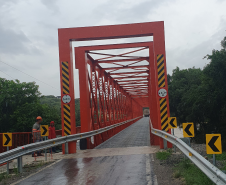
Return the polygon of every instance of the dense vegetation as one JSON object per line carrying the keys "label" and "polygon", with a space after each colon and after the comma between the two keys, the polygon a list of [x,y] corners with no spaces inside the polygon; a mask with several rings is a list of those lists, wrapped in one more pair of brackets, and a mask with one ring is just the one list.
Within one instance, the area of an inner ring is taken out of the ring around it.
{"label": "dense vegetation", "polygon": [[18,80],[12,81],[14,80],[8,80],[0,78],[0,126],[0,132],[30,132],[33,125],[37,116],[42,116],[43,120],[43,124],[49,124],[50,121],[53,120],[58,124],[60,123],[60,118],[59,111],[57,111],[56,107],[46,104],[41,104],[40,99],[40,93],[38,90],[38,85],[35,85],[35,82],[30,82],[28,83],[24,82],[22,83]]}
{"label": "dense vegetation", "polygon": [[[48,95],[50,96],[41,96],[40,100],[41,104],[46,104],[52,107],[56,108],[56,109],[60,116],[61,110],[61,99],[57,98],[54,96],[52,95]],[[75,99],[75,106],[76,122],[76,126],[80,126],[80,99],[78,98],[79,99]]]}
{"label": "dense vegetation", "polygon": [[202,69],[191,68],[180,70],[177,66],[177,68],[173,70],[172,76],[168,75],[169,93],[170,108],[171,116],[176,116],[180,124],[184,122],[195,122],[196,141],[201,142],[205,142],[205,134],[210,133],[222,133],[224,143],[223,146],[226,146],[226,136],[224,136],[226,132],[226,82],[225,84],[226,76],[226,36],[221,43],[222,49],[218,51],[219,50],[213,50],[211,55],[204,56],[211,62]]}
{"label": "dense vegetation", "polygon": [[[61,129],[61,116],[60,112],[61,104],[61,100],[53,96],[41,96],[41,94],[38,90],[38,85],[33,82],[26,83],[26,82],[21,83],[19,80],[8,80],[1,78],[0,79],[0,133],[7,132],[30,132],[33,125],[37,116],[41,116],[43,119],[43,124],[49,124],[52,119],[55,123],[56,129]],[[76,124],[80,126],[80,116],[79,103],[79,99],[76,99]]]}

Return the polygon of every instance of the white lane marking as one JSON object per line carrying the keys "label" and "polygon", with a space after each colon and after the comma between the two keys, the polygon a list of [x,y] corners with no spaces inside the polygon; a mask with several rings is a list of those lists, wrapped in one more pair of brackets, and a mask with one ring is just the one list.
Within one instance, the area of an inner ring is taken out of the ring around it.
{"label": "white lane marking", "polygon": [[[146,175],[147,185],[158,185],[157,181],[157,177],[158,176],[154,175],[154,179],[152,181],[152,172],[150,164],[150,159],[149,154],[146,154]],[[154,159],[153,155],[151,155],[152,161],[154,161]]]}
{"label": "white lane marking", "polygon": [[154,176],[154,185],[158,185],[157,180],[157,176],[155,174]]}
{"label": "white lane marking", "polygon": [[152,153],[151,156],[152,161],[154,161],[154,157]]}
{"label": "white lane marking", "polygon": [[150,163],[149,154],[146,154],[146,179],[148,184],[146,185],[152,185],[151,176],[151,170]]}

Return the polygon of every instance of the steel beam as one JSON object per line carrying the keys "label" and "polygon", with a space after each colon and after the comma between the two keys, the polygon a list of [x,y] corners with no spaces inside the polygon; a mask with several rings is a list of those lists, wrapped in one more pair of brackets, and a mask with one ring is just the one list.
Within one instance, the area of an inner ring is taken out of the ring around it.
{"label": "steel beam", "polygon": [[136,68],[134,69],[143,68],[149,68],[149,66],[147,65],[141,65],[139,66],[126,66],[120,67],[116,67],[102,68],[105,70],[112,70],[117,69],[115,70],[124,69],[128,69],[129,68],[133,69]]}

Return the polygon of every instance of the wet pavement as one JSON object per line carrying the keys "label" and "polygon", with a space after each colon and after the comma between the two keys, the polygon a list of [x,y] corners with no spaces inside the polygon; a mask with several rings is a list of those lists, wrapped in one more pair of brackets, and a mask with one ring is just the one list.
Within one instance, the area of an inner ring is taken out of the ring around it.
{"label": "wet pavement", "polygon": [[143,118],[119,133],[101,145],[92,150],[80,151],[77,153],[68,155],[63,159],[51,166],[16,184],[19,185],[56,185],[60,184],[64,185],[141,185],[155,185],[155,175],[152,169],[152,160],[153,158],[152,153],[156,152],[158,149],[149,146],[150,141],[149,134],[148,118]]}

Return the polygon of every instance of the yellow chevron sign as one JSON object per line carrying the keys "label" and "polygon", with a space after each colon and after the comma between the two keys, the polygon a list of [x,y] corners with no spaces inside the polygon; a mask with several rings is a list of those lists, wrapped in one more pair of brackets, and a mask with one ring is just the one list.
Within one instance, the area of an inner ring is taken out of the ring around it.
{"label": "yellow chevron sign", "polygon": [[12,146],[12,133],[4,133],[2,134],[3,138],[3,146]]}
{"label": "yellow chevron sign", "polygon": [[169,128],[177,128],[177,121],[176,117],[169,117],[168,120]]}
{"label": "yellow chevron sign", "polygon": [[221,138],[221,134],[206,134],[206,150],[207,154],[222,154],[222,147]]}
{"label": "yellow chevron sign", "polygon": [[183,123],[183,136],[186,137],[195,137],[194,128],[194,124],[192,123]]}
{"label": "yellow chevron sign", "polygon": [[48,125],[41,125],[41,136],[49,136],[49,132]]}

